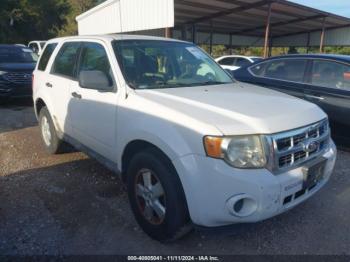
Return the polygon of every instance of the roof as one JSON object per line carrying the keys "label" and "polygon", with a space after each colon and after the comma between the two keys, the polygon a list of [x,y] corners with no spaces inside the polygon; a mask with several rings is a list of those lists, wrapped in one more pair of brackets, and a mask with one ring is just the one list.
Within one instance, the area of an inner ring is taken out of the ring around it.
{"label": "roof", "polygon": [[15,44],[0,44],[0,48],[15,49],[29,49],[28,47]]}
{"label": "roof", "polygon": [[271,17],[271,33],[272,37],[292,35],[307,32],[312,32],[321,30],[324,24],[325,28],[332,29],[341,28],[350,26],[350,18],[345,17],[301,5],[284,0],[188,0],[174,0],[175,14],[175,28],[184,25],[195,25],[197,31],[208,32],[212,30],[216,33],[232,34],[263,37],[265,33],[266,22],[269,9],[269,4],[272,4]]}
{"label": "roof", "polygon": [[90,39],[105,40],[109,41],[116,40],[159,40],[163,41],[180,42],[185,42],[180,40],[168,38],[152,36],[139,35],[119,34],[106,34],[102,35],[92,35],[76,36],[72,36],[56,38],[49,40],[49,42],[72,40],[76,40],[83,39],[87,40]]}
{"label": "roof", "polygon": [[350,63],[350,56],[346,55],[325,54],[324,54],[293,54],[289,55],[276,56],[266,59],[267,60],[271,60],[285,58],[316,58],[329,59],[341,61]]}

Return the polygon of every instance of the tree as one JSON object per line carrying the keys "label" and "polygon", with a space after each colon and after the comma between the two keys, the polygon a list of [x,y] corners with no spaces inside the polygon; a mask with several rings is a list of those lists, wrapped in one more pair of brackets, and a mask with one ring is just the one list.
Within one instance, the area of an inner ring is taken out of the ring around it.
{"label": "tree", "polygon": [[0,0],[0,43],[21,43],[25,44],[32,40],[43,40],[56,37],[58,33],[66,23],[66,16],[71,12],[68,0],[44,0],[46,1],[38,0]]}

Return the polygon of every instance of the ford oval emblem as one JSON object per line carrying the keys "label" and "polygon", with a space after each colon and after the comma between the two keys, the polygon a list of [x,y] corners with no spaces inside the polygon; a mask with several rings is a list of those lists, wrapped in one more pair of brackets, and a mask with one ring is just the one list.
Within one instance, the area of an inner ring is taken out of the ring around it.
{"label": "ford oval emblem", "polygon": [[303,151],[307,153],[313,152],[317,150],[319,145],[319,143],[315,141],[311,141],[313,142],[308,142],[304,144],[303,145]]}

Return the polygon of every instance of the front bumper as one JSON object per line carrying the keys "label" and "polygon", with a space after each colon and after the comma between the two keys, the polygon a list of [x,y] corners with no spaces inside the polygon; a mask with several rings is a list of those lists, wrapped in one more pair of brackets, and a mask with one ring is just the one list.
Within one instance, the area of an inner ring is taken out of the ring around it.
{"label": "front bumper", "polygon": [[[184,189],[191,218],[194,224],[207,227],[221,226],[238,223],[247,223],[260,221],[274,216],[284,212],[297,205],[310,197],[323,187],[329,179],[334,168],[336,157],[336,147],[332,141],[329,148],[321,157],[326,159],[323,179],[318,182],[312,189],[303,192],[302,187],[303,176],[302,167],[296,168],[281,174],[275,175],[265,169],[246,170],[232,168],[223,161],[202,156],[196,155],[187,155],[173,162],[181,180]],[[241,196],[246,196],[248,200],[252,200],[250,207],[246,211],[243,216],[238,216],[232,213],[228,207],[231,201]]]}
{"label": "front bumper", "polygon": [[31,83],[13,83],[5,81],[0,81],[0,97],[31,97],[32,95],[32,90]]}

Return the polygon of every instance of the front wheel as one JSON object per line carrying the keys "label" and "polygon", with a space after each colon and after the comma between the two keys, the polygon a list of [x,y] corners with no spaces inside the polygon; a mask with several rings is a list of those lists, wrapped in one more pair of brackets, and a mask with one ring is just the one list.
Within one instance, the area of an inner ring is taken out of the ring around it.
{"label": "front wheel", "polygon": [[128,193],[131,206],[136,219],[140,226],[148,235],[157,240],[165,242],[175,240],[183,236],[191,230],[190,221],[185,197],[180,180],[174,168],[169,160],[159,152],[153,149],[149,149],[135,155],[131,161],[127,179]]}

